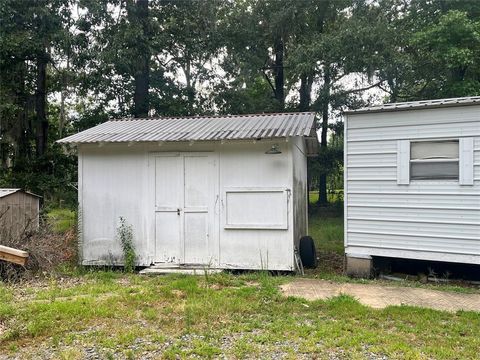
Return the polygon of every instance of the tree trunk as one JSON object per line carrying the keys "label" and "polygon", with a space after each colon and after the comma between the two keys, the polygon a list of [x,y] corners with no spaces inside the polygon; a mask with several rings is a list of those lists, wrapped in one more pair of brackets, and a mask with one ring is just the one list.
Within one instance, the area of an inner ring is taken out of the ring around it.
{"label": "tree trunk", "polygon": [[48,58],[46,53],[41,53],[37,59],[37,68],[36,87],[35,100],[36,122],[36,153],[37,157],[44,155],[47,149],[48,133],[48,122],[46,114],[46,71]]}
{"label": "tree trunk", "polygon": [[139,38],[137,43],[138,57],[135,63],[134,84],[135,84],[134,97],[134,115],[136,118],[141,117],[148,117],[149,107],[149,83],[150,61],[149,34],[149,23],[148,0],[137,0],[135,6],[135,20],[141,27],[142,33]]}
{"label": "tree trunk", "polygon": [[389,76],[387,79],[387,82],[389,86],[391,92],[390,95],[390,102],[397,102],[398,96],[398,87],[397,87],[393,78],[393,76]]}
{"label": "tree trunk", "polygon": [[16,104],[19,110],[17,112],[16,121],[12,129],[12,138],[14,145],[14,155],[12,160],[16,161],[26,159],[30,157],[30,149],[28,136],[31,134],[31,129],[27,120],[28,106],[27,96],[25,88],[25,76],[27,72],[25,60],[19,63],[17,72],[15,78],[17,85],[16,92],[14,96]]}
{"label": "tree trunk", "polygon": [[311,99],[311,93],[313,81],[313,76],[309,76],[305,74],[302,74],[300,80],[301,80],[300,85],[299,95],[300,95],[299,107],[299,111],[308,111],[310,107]]}
{"label": "tree trunk", "polygon": [[284,82],[284,47],[283,38],[279,37],[275,39],[274,48],[275,55],[274,68],[275,90],[275,97],[278,102],[279,106],[279,111],[284,110],[285,101]]}
{"label": "tree trunk", "polygon": [[[324,82],[324,85],[322,93],[322,107],[321,140],[320,144],[321,148],[320,151],[325,152],[327,148],[328,142],[328,125],[329,113],[330,91],[331,82],[330,71],[330,66],[328,63],[325,67],[323,78]],[[327,175],[325,171],[321,171],[319,178],[319,197],[318,204],[323,205],[328,203],[327,190]]]}
{"label": "tree trunk", "polygon": [[186,81],[187,100],[188,102],[188,115],[193,115],[194,111],[195,93],[195,89],[193,84],[192,83],[191,62],[188,55],[187,54],[187,58],[186,63],[184,68],[183,68]]}
{"label": "tree trunk", "polygon": [[62,89],[60,94],[61,96],[60,103],[59,126],[59,137],[62,138],[63,136],[63,130],[65,126],[66,120],[66,115],[65,106],[66,98],[68,95],[68,77],[70,69],[70,56],[68,52],[66,65],[66,69],[62,74]]}

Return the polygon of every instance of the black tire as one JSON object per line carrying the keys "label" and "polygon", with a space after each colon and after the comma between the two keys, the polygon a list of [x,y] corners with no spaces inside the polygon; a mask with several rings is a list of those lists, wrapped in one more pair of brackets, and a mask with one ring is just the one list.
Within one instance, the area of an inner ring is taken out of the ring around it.
{"label": "black tire", "polygon": [[305,268],[316,268],[318,264],[316,250],[313,238],[309,236],[304,236],[300,238],[299,248],[299,252],[302,263]]}

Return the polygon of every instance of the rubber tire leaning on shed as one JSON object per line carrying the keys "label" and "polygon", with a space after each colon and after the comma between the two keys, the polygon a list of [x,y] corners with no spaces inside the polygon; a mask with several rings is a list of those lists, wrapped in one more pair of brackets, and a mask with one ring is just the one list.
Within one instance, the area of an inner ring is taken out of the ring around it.
{"label": "rubber tire leaning on shed", "polygon": [[313,238],[310,236],[303,236],[300,240],[299,247],[299,251],[301,260],[304,267],[309,268],[316,268],[318,264],[316,250]]}

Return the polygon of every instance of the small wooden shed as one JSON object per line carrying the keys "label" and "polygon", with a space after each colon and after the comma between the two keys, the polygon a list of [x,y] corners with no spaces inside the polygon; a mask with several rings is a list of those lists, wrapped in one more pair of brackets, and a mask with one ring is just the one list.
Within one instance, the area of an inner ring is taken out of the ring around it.
{"label": "small wooden shed", "polygon": [[230,116],[217,116],[170,118],[128,119],[112,120],[61,140],[78,146],[80,247],[82,263],[86,265],[121,264],[122,254],[119,241],[115,238],[121,216],[132,226],[138,265],[147,266],[154,264],[183,267],[191,265],[207,266],[211,268],[291,270],[295,268],[294,251],[301,237],[308,234],[307,197],[307,156],[316,156],[318,140],[316,133],[314,113],[283,113]]}
{"label": "small wooden shed", "polygon": [[345,121],[345,249],[347,260],[347,270],[352,273],[369,274],[372,264],[372,257],[387,257],[475,264],[480,264],[480,97],[467,97],[463,98],[442,99],[380,105],[348,112]]}
{"label": "small wooden shed", "polygon": [[40,196],[34,194],[17,188],[0,188],[0,245],[4,243],[12,238],[17,239],[20,237],[27,231],[38,229],[39,225],[39,218]]}

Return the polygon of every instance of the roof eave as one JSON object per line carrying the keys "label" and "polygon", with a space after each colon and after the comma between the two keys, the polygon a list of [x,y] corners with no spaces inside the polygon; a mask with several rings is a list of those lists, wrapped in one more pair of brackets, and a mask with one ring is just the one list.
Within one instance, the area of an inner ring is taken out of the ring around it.
{"label": "roof eave", "polygon": [[394,112],[401,111],[424,110],[440,108],[458,107],[469,106],[480,106],[480,101],[473,101],[469,102],[454,102],[450,103],[426,104],[419,105],[417,104],[409,106],[399,107],[384,108],[380,107],[376,108],[375,107],[369,108],[365,108],[354,110],[349,110],[343,111],[343,115],[352,115],[370,113]]}

